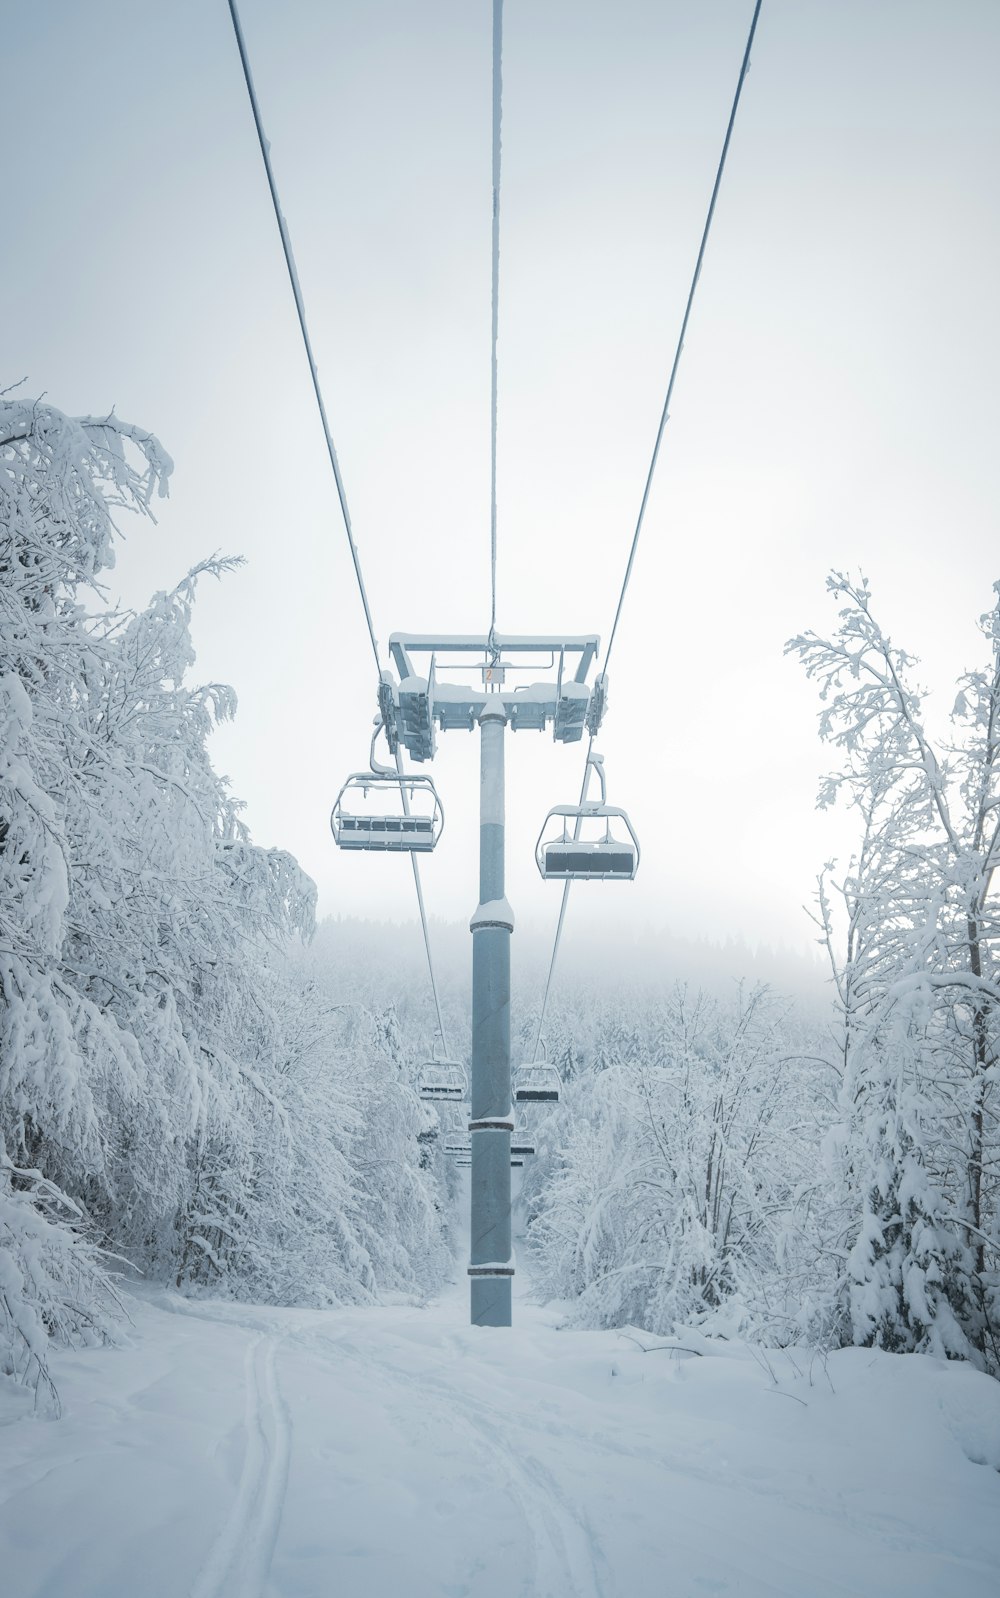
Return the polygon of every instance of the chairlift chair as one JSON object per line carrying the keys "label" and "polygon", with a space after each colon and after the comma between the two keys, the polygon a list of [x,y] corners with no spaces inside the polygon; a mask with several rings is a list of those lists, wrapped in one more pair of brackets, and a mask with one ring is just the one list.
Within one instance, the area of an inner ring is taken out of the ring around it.
{"label": "chairlift chair", "polygon": [[521,1115],[511,1134],[511,1154],[521,1158],[532,1156],[536,1153],[536,1144],[529,1128],[526,1115]]}
{"label": "chairlift chair", "polygon": [[437,1103],[460,1102],[465,1099],[467,1088],[465,1073],[462,1065],[458,1062],[433,1059],[425,1064],[419,1087],[419,1095],[422,1101]]}
{"label": "chairlift chair", "polygon": [[[424,1102],[443,1103],[455,1103],[463,1101],[467,1096],[468,1084],[465,1069],[458,1061],[437,1058],[436,1045],[431,1059],[423,1064],[419,1088],[419,1096]],[[451,1137],[455,1140],[455,1129],[451,1128]]]}
{"label": "chairlift chair", "polygon": [[[387,773],[353,772],[345,782],[335,802],[331,816],[331,827],[335,843],[341,849],[398,852],[430,852],[436,846],[443,827],[443,809],[431,777],[424,775]],[[372,795],[389,796],[397,802],[381,809],[368,802]],[[416,800],[420,808],[410,810],[410,804]],[[358,796],[365,802],[359,806]]]}
{"label": "chairlift chair", "polygon": [[520,1104],[535,1103],[555,1103],[559,1101],[560,1078],[558,1072],[554,1066],[544,1061],[524,1064],[518,1068],[514,1085],[514,1101]]}
{"label": "chairlift chair", "polygon": [[[536,863],[543,879],[570,880],[633,880],[637,872],[640,856],[638,839],[626,812],[619,807],[607,805],[603,757],[592,753],[587,764],[587,782],[592,768],[597,771],[601,788],[601,802],[555,806],[545,818],[536,846]],[[584,826],[591,822],[603,823],[596,837],[581,836]],[[628,834],[628,838],[613,835],[611,825],[614,818],[621,822]],[[561,822],[561,829],[556,836],[545,838],[549,825],[555,818]]]}
{"label": "chairlift chair", "polygon": [[[619,807],[602,804],[586,804],[578,806],[556,806],[548,813],[536,846],[536,862],[543,879],[570,880],[633,880],[637,872],[640,852],[637,838],[627,813]],[[581,822],[596,820],[603,822],[603,830],[597,838],[579,837],[577,826],[570,832],[570,820]],[[613,818],[621,819],[630,836],[626,839],[613,836],[610,825]],[[557,836],[546,839],[544,834],[553,818],[561,818],[561,831]]]}
{"label": "chairlift chair", "polygon": [[[523,1063],[516,1067],[513,1076],[514,1099],[517,1104],[543,1103],[555,1103],[559,1101],[561,1080],[557,1068],[546,1059],[544,1040],[538,1039],[542,1052],[542,1058]],[[529,1152],[534,1153],[533,1145]]]}

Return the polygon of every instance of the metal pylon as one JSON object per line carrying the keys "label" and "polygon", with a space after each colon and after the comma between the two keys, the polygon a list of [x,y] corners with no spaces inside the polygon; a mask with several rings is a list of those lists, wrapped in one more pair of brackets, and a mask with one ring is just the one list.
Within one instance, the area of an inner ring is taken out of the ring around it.
{"label": "metal pylon", "polygon": [[498,697],[485,704],[479,715],[481,746],[480,829],[480,901],[470,924],[473,937],[473,995],[471,1107],[471,1237],[470,1264],[472,1325],[508,1326],[512,1323],[511,1196],[510,1146],[512,1127],[510,1056],[510,942],[514,918],[505,897],[505,809],[504,736],[507,714]]}
{"label": "metal pylon", "polygon": [[[513,915],[505,896],[505,730],[551,730],[555,741],[569,744],[598,732],[606,703],[606,682],[600,677],[591,689],[586,680],[600,648],[597,634],[500,635],[493,631],[488,635],[393,633],[388,646],[399,680],[387,669],[380,674],[379,719],[394,754],[402,747],[417,763],[434,759],[438,733],[479,727],[481,752],[480,899],[470,925],[473,936],[473,1012],[470,1139],[471,1157],[471,1321],[476,1325],[509,1327],[512,1322],[511,1184],[510,949]],[[466,678],[461,682],[439,682],[437,668]],[[482,673],[482,688],[467,680],[470,669]],[[529,683],[506,680],[530,673]]]}

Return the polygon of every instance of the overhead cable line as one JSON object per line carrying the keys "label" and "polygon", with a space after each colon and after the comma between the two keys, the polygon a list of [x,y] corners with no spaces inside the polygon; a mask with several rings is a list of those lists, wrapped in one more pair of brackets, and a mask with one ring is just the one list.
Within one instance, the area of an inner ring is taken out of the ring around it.
{"label": "overhead cable line", "polygon": [[[450,1055],[437,985],[429,935],[429,931],[418,860],[415,851],[409,851],[430,981],[436,1013],[438,1030],[445,1056]],[[404,786],[403,778],[402,749],[398,743],[395,753],[396,767],[400,777],[400,788],[404,814],[409,815],[410,811],[409,797]]]}
{"label": "overhead cable line", "polygon": [[265,133],[237,7],[236,0],[227,0],[268,183],[303,342],[310,370],[313,388],[323,430],[327,451],[332,469],[377,670],[381,675],[381,665],[371,612],[356,545],[345,491],[323,397],[307,324],[305,309],[288,230],[281,208],[270,156],[270,146]]}
{"label": "overhead cable line", "polygon": [[492,284],[491,307],[492,329],[491,358],[491,502],[490,517],[491,553],[491,619],[489,639],[491,648],[496,655],[496,622],[497,600],[496,580],[497,558],[497,486],[498,342],[501,143],[502,63],[502,22],[503,0],[493,0],[492,63]]}
{"label": "overhead cable line", "polygon": [[[303,296],[299,282],[288,229],[281,207],[270,155],[270,145],[264,132],[262,118],[236,2],[228,0],[228,4],[281,243],[329,459],[333,473],[377,672],[381,681],[381,663],[372,616],[353,531],[345,490],[322,392],[308,328]],[[428,969],[442,1044],[446,1053],[448,1048],[434,968],[418,861],[415,855],[410,854]],[[397,769],[401,778],[401,789],[404,812],[409,814],[409,799],[402,785],[401,756],[397,750]]]}
{"label": "overhead cable line", "polygon": [[[744,83],[749,69],[751,52],[763,0],[756,0],[711,196],[669,376],[665,397],[607,648],[599,680],[605,679],[631,577],[673,394],[681,356],[714,216]],[[541,1038],[564,924],[571,883],[568,879],[564,885],[558,920],[536,1035],[534,1055],[536,1059]],[[580,801],[581,807],[585,802],[595,734],[589,736]],[[578,818],[575,836],[579,836],[580,822]]]}
{"label": "overhead cable line", "polygon": [[743,87],[750,64],[750,55],[763,0],[756,1],[720,158],[672,364],[664,402],[615,615],[602,673],[606,674],[630,580],[666,424],[686,334],[713,220]]}

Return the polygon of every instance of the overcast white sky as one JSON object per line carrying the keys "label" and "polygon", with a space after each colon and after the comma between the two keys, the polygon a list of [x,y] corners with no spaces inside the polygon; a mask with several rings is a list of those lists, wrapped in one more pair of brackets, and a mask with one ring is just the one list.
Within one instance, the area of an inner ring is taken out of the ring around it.
{"label": "overcast white sky", "polygon": [[[865,569],[893,634],[920,656],[943,715],[954,676],[977,658],[975,623],[999,574],[998,493],[1000,7],[995,0],[766,0],[611,681],[611,708],[602,737],[612,800],[628,807],[644,844],[637,883],[578,888],[572,916],[610,933],[627,923],[806,945],[805,901],[822,860],[849,847],[851,828],[812,811],[819,771],[815,694],[781,650],[790,633],[834,622],[823,581],[829,566]],[[240,718],[216,736],[216,759],[245,800],[256,841],[291,848],[319,883],[323,910],[409,917],[413,890],[407,861],[337,856],[328,833],[329,806],[346,771],[364,764],[375,698],[371,661],[224,0],[1,0],[6,156],[0,375],[72,412],[117,412],[157,432],[177,461],[173,491],[156,527],[132,526],[111,584],[134,604],[215,549],[247,555],[247,570],[203,592],[195,622],[199,673],[237,686]],[[490,0],[244,0],[241,8],[380,638],[397,629],[483,631],[488,624],[490,91]],[[506,0],[500,366],[499,625],[507,631],[598,631],[607,637],[752,6],[748,0]],[[559,888],[538,881],[531,853],[544,810],[576,795],[582,752],[524,732],[509,744],[509,896],[522,920],[554,919]],[[475,906],[477,748],[472,736],[449,734],[434,765],[449,827],[424,876],[433,914],[465,917]]]}

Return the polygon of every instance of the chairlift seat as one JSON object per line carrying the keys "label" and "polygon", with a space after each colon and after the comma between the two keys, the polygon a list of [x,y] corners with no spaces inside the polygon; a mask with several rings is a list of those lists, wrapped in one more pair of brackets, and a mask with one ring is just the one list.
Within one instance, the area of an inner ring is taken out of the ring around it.
{"label": "chairlift seat", "polygon": [[608,843],[602,841],[587,843],[578,841],[565,843],[559,841],[550,843],[545,847],[542,874],[545,879],[619,879],[630,880],[636,875],[636,852],[630,844],[614,842]]}
{"label": "chairlift seat", "polygon": [[464,1084],[457,1084],[447,1080],[421,1082],[419,1089],[419,1097],[426,1102],[461,1102],[465,1096]]}
{"label": "chairlift seat", "polygon": [[[638,840],[626,812],[619,807],[602,804],[584,804],[577,806],[558,806],[549,811],[542,828],[536,848],[536,863],[543,879],[570,880],[632,880],[637,872],[640,854]],[[570,821],[577,823],[572,830],[578,835],[583,824],[590,821],[603,822],[603,836],[594,839],[571,835]],[[626,839],[612,836],[611,823],[615,818],[622,822],[629,835]],[[561,820],[561,834],[546,839],[545,834],[553,817]]]}
{"label": "chairlift seat", "polygon": [[535,1155],[536,1150],[534,1141],[518,1139],[516,1142],[512,1141],[511,1146],[511,1155],[522,1157]]}
{"label": "chairlift seat", "polygon": [[466,1096],[466,1079],[464,1070],[459,1062],[435,1060],[431,1060],[424,1065],[419,1090],[421,1100],[434,1103],[461,1102]]}
{"label": "chairlift seat", "polygon": [[425,816],[403,815],[369,816],[341,815],[338,842],[340,848],[362,850],[407,850],[425,852],[432,850],[435,844],[433,818]]}
{"label": "chairlift seat", "polygon": [[516,1103],[555,1103],[559,1101],[560,1077],[555,1067],[545,1062],[537,1062],[521,1066],[516,1073],[514,1085],[514,1098]]}
{"label": "chairlift seat", "polygon": [[[443,827],[443,810],[431,777],[424,775],[359,772],[350,774],[339,793],[331,815],[331,826],[335,842],[341,849],[389,852],[430,852],[436,845]],[[371,794],[388,796],[395,801],[386,811],[380,812],[369,803],[358,804],[358,799],[368,801]],[[417,808],[409,810],[409,802],[416,802]]]}

